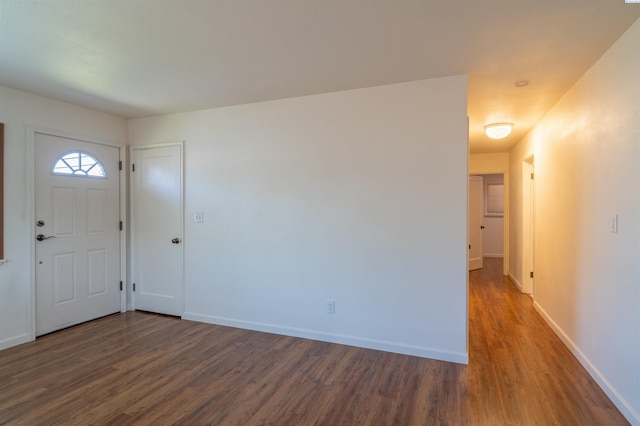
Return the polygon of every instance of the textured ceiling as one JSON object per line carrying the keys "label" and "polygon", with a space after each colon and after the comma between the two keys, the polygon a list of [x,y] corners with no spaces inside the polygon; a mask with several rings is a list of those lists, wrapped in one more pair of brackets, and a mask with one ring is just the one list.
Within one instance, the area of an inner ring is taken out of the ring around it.
{"label": "textured ceiling", "polygon": [[[0,84],[86,106],[128,118],[187,111],[468,73],[471,152],[503,152],[520,139],[640,15],[640,4],[625,4],[623,0],[435,0],[415,1],[393,0],[241,0],[219,1],[106,0],[86,1],[58,0],[0,0]],[[490,141],[482,132],[483,125],[497,121],[514,122],[514,134],[502,142]],[[515,88],[515,81],[530,80],[528,87]]]}

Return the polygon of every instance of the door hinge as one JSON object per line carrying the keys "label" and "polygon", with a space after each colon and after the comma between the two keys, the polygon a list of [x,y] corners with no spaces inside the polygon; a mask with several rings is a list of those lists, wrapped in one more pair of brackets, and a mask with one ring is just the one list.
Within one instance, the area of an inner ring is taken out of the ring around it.
{"label": "door hinge", "polygon": [[123,229],[123,221],[120,221],[119,224],[119,230],[122,231]]}
{"label": "door hinge", "polygon": [[468,246],[469,250],[471,249],[471,245]]}
{"label": "door hinge", "polygon": [[132,285],[132,289],[135,293],[136,289],[136,285],[134,282]]}
{"label": "door hinge", "polygon": [[124,282],[120,281],[120,291],[124,290],[123,289],[123,283]]}
{"label": "door hinge", "polygon": [[532,270],[530,273],[530,278],[534,278],[534,273]]}
{"label": "door hinge", "polygon": [[132,164],[132,172],[135,172],[135,164]]}
{"label": "door hinge", "polygon": [[534,173],[531,173],[530,177],[532,181],[534,178]]}
{"label": "door hinge", "polygon": [[119,162],[119,170],[122,171],[123,169],[123,164],[121,160]]}

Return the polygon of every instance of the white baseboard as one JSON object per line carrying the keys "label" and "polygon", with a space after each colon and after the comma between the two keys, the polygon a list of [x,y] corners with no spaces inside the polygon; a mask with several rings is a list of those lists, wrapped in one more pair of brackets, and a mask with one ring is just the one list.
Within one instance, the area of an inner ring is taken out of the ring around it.
{"label": "white baseboard", "polygon": [[627,419],[631,423],[635,425],[640,425],[640,414],[633,409],[626,399],[622,397],[579,348],[559,326],[553,320],[539,304],[534,300],[533,306],[555,333],[573,354],[594,379],[616,406]]}
{"label": "white baseboard", "polygon": [[295,337],[365,348],[421,357],[462,364],[468,364],[468,353],[455,352],[399,343],[338,334],[276,325],[200,314],[190,312],[186,312],[182,315],[182,319],[213,324]]}
{"label": "white baseboard", "polygon": [[0,350],[2,350],[28,342],[32,340],[30,337],[29,333],[27,333],[0,340]]}
{"label": "white baseboard", "polygon": [[508,276],[514,283],[520,291],[520,292],[524,292],[522,284],[509,272]]}

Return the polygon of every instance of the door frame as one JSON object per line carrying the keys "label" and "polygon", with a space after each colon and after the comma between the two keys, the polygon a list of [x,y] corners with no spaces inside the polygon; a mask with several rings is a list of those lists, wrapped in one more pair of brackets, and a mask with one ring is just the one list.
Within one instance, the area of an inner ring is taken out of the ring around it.
{"label": "door frame", "polygon": [[509,244],[510,200],[510,193],[509,172],[508,168],[504,169],[497,167],[474,167],[470,165],[469,168],[468,175],[473,175],[496,174],[503,175],[504,204],[503,225],[503,275],[508,276],[509,274],[510,255]]}
{"label": "door frame", "polygon": [[[29,321],[29,338],[32,342],[36,337],[36,288],[35,245],[35,156],[35,138],[37,133],[70,139],[118,148],[119,154],[119,160],[122,164],[126,164],[126,152],[125,145],[97,138],[84,136],[62,131],[32,126],[27,126],[27,163],[26,167],[27,175],[27,207],[29,250],[30,265],[28,275],[30,284],[28,302],[28,308],[30,312]],[[124,170],[120,170],[119,179],[119,195],[120,207],[119,212],[123,227],[120,236],[120,280],[123,284],[123,290],[129,286],[126,280],[127,274],[127,220],[126,187],[127,176]],[[126,291],[120,291],[120,312],[126,312]]]}
{"label": "door frame", "polygon": [[[184,315],[185,307],[185,247],[184,243],[185,239],[185,176],[184,178],[185,169],[184,165],[185,159],[184,141],[169,142],[150,144],[131,145],[129,148],[129,156],[128,171],[131,171],[131,165],[134,161],[134,155],[135,151],[159,148],[172,147],[179,146],[180,158],[180,187],[181,191],[180,196],[180,230],[183,242],[180,246],[180,260],[182,267],[180,288],[181,298],[181,311]],[[135,236],[134,232],[135,226],[135,212],[134,180],[132,176],[129,183],[129,188],[131,196],[130,216],[131,222],[129,237],[129,243],[131,248],[131,253],[129,259],[130,263],[129,274],[129,282],[134,284],[135,258],[136,253],[133,249],[135,246]],[[132,286],[127,286],[127,297],[130,302],[128,306],[128,310],[135,310],[135,297]]]}
{"label": "door frame", "polygon": [[[483,243],[481,240],[479,244],[480,253],[479,260],[475,265],[481,265],[478,267],[471,268],[471,252],[472,242],[470,236],[472,231],[471,226],[471,210],[472,186],[472,180],[479,181],[480,183],[480,188],[481,208],[484,201],[484,179],[481,175],[468,174],[467,197],[467,204],[468,202],[467,211],[467,242],[469,249],[467,252],[467,272],[483,268]],[[481,235],[480,239],[483,239],[482,235],[484,226],[483,225],[484,213],[481,213],[480,223],[479,224],[480,230],[478,231]]]}
{"label": "door frame", "polygon": [[522,203],[522,224],[523,228],[522,247],[522,292],[534,296],[535,282],[535,276],[531,278],[530,274],[534,271],[535,226],[535,179],[531,177],[535,172],[534,156],[529,156],[522,161]]}

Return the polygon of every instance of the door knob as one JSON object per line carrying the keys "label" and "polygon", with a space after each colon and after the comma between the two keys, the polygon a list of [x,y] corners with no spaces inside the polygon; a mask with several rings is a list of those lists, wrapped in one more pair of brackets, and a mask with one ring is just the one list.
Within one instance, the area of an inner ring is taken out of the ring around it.
{"label": "door knob", "polygon": [[176,238],[178,237],[174,238],[170,241],[174,244],[179,244],[180,242],[180,238]]}
{"label": "door knob", "polygon": [[48,237],[42,234],[38,234],[36,237],[37,241],[41,241],[52,238],[55,238],[55,236],[48,236]]}
{"label": "door knob", "polygon": [[479,228],[484,229],[485,229],[485,226],[482,226]]}

